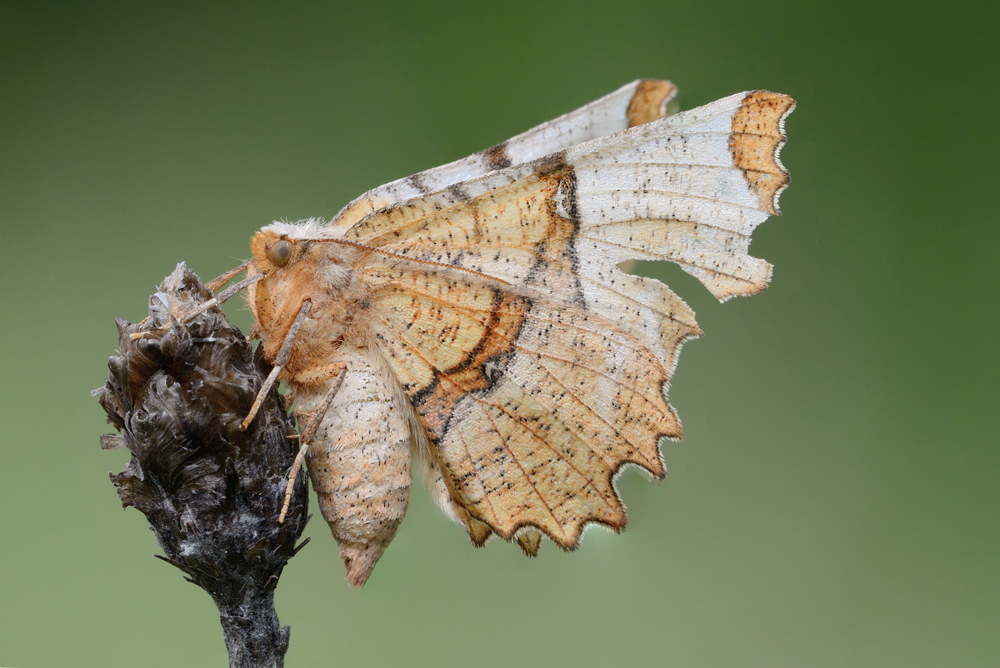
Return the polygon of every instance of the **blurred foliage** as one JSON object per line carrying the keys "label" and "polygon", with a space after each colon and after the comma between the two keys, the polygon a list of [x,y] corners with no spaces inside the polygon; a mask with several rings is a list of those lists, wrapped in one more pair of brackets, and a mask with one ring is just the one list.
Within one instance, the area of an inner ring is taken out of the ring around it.
{"label": "blurred foliage", "polygon": [[[685,347],[670,396],[685,425],[685,442],[663,447],[672,475],[656,486],[632,471],[619,480],[632,519],[620,537],[595,529],[573,555],[545,543],[536,561],[496,541],[480,551],[417,490],[400,533],[364,591],[347,590],[334,543],[321,521],[306,530],[317,537],[287,569],[277,594],[282,621],[294,627],[288,665],[508,665],[513,656],[528,664],[732,666],[983,666],[1000,664],[999,457],[991,416],[997,407],[997,267],[1000,232],[991,190],[997,180],[997,10],[984,3],[656,2],[203,4],[7,3],[0,19],[0,289],[6,310],[0,330],[0,422],[5,430],[0,480],[0,665],[127,666],[145,650],[147,666],[225,665],[215,607],[172,568],[148,557],[157,548],[139,512],[123,512],[105,472],[123,468],[125,453],[100,451],[103,413],[88,392],[103,382],[116,339],[114,317],[141,320],[149,292],[181,259],[207,280],[245,259],[251,233],[273,219],[328,215],[369,187],[476,151],[644,76],[667,77],[679,85],[684,109],[745,89],[769,88],[797,98],[782,159],[793,175],[782,211],[756,233],[752,251],[776,265],[772,287],[760,296],[717,305],[698,283],[673,267],[643,264],[694,305],[706,337]],[[245,329],[250,317],[237,303],[227,311]]]}

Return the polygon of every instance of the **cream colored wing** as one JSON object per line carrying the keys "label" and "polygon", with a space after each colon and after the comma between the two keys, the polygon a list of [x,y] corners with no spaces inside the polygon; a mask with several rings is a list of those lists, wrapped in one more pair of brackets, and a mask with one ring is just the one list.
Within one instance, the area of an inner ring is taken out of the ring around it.
{"label": "cream colored wing", "polygon": [[330,223],[338,229],[347,229],[363,217],[375,211],[491,172],[527,162],[564,150],[590,140],[663,117],[668,112],[668,104],[676,95],[676,88],[667,81],[646,79],[635,81],[581,108],[538,126],[506,141],[460,160],[385,184],[364,194],[347,205]]}
{"label": "cream colored wing", "polygon": [[629,259],[670,259],[701,280],[719,300],[760,292],[769,282],[771,266],[747,254],[751,232],[773,212],[789,177],[777,157],[784,140],[783,121],[795,104],[785,95],[752,91],[581,144],[538,160],[506,168],[376,212],[333,236],[375,250],[360,272],[376,295],[370,307],[375,344],[402,385],[431,440],[432,467],[477,543],[494,531],[507,539],[517,537],[527,552],[537,550],[537,527],[565,548],[574,547],[587,521],[622,527],[626,516],[613,488],[613,475],[623,464],[634,463],[660,477],[664,472],[657,445],[660,436],[680,437],[680,427],[665,399],[668,380],[683,342],[700,334],[691,309],[661,282],[624,273],[616,265]]}

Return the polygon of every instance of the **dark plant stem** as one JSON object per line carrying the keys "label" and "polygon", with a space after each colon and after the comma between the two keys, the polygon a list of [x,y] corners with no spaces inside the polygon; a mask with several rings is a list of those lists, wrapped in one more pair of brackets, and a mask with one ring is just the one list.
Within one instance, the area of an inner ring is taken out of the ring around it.
{"label": "dark plant stem", "polygon": [[230,662],[231,668],[250,668],[269,667],[280,668],[284,663],[284,655],[288,647],[290,631],[290,627],[281,627],[274,607],[273,592],[252,592],[238,604],[232,605],[216,600],[220,613],[220,617]]}

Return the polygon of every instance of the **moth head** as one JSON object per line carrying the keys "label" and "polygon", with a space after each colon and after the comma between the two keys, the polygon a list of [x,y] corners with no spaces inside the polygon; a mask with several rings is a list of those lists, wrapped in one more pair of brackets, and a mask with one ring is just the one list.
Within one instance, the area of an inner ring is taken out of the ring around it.
{"label": "moth head", "polygon": [[261,273],[269,274],[292,263],[301,252],[295,241],[269,230],[257,232],[251,242],[251,247],[256,267]]}
{"label": "moth head", "polygon": [[256,270],[263,274],[268,282],[309,281],[335,293],[347,289],[352,281],[354,267],[359,260],[373,249],[356,242],[343,239],[342,232],[325,224],[323,220],[314,218],[296,223],[277,221],[259,231],[251,242]]}
{"label": "moth head", "polygon": [[315,263],[313,244],[309,240],[297,239],[283,231],[265,228],[255,234],[251,241],[252,258],[248,273],[260,274],[263,278],[248,286],[247,297],[250,309],[254,316],[256,330],[265,344],[265,354],[269,354],[267,346],[280,345],[282,327],[286,327],[294,319],[304,300],[312,296],[315,284]]}

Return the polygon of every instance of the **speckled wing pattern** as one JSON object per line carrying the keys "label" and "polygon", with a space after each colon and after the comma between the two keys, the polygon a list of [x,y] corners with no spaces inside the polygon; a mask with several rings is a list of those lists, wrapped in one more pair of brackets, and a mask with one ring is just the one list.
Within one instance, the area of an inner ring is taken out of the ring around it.
{"label": "speckled wing pattern", "polygon": [[646,79],[635,81],[574,111],[540,125],[490,148],[451,163],[382,185],[357,198],[343,208],[331,222],[333,229],[347,230],[365,216],[386,207],[428,194],[488,173],[541,158],[594,139],[663,117],[668,113],[678,90],[672,83],[661,80]]}
{"label": "speckled wing pattern", "polygon": [[[691,309],[662,282],[625,273],[617,265],[628,260],[671,260],[699,279],[719,300],[758,293],[770,281],[771,265],[747,254],[751,232],[771,214],[778,213],[777,201],[789,178],[777,155],[784,141],[783,122],[795,104],[788,96],[762,91],[736,94],[696,109],[662,118],[673,86],[648,80],[631,84],[604,100],[463,161],[389,184],[348,206],[330,225],[342,240],[372,250],[357,270],[371,293],[368,320],[374,346],[400,384],[415,413],[439,503],[482,544],[492,533],[518,541],[529,555],[537,551],[541,532],[566,549],[576,547],[588,522],[621,529],[627,517],[613,485],[617,471],[632,463],[661,478],[665,473],[657,440],[680,437],[680,424],[666,400],[667,385],[682,343],[701,334]],[[615,122],[591,123],[598,109]]]}

